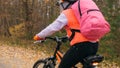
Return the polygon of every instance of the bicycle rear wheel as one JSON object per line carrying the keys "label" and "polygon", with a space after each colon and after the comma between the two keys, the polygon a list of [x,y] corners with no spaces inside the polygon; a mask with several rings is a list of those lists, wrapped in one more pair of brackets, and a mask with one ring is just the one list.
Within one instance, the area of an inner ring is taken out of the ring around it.
{"label": "bicycle rear wheel", "polygon": [[43,60],[39,60],[36,62],[35,63],[33,66],[33,68],[55,68],[53,64],[49,61]]}

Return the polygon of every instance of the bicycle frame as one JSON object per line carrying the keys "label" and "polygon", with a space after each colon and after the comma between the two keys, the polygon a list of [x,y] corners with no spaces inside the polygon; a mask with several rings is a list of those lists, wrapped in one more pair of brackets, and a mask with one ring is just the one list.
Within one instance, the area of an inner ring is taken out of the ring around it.
{"label": "bicycle frame", "polygon": [[63,56],[63,54],[59,51],[57,51],[56,56],[57,61],[60,63]]}
{"label": "bicycle frame", "polygon": [[[60,63],[62,58],[63,58],[63,55],[61,51],[60,52],[60,47],[63,41],[59,39],[58,40],[56,36],[57,41],[56,39],[57,44],[56,49],[55,49],[53,57],[55,59],[52,61],[57,60],[58,62],[59,63]],[[68,37],[63,37],[66,38]],[[55,61],[54,64],[56,63]]]}

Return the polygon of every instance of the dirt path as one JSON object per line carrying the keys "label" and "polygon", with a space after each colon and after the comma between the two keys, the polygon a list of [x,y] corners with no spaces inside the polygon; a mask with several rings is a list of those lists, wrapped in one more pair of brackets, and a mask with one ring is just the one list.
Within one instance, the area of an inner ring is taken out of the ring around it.
{"label": "dirt path", "polygon": [[45,54],[44,53],[36,52],[32,50],[23,48],[13,47],[4,45],[0,45],[0,68],[32,68],[34,62],[41,57],[41,58],[45,56]]}
{"label": "dirt path", "polygon": [[[15,47],[4,45],[0,43],[0,68],[32,68],[33,65],[35,61],[36,61],[40,58],[43,58],[48,57],[42,52],[43,53],[39,52],[34,51],[36,50],[27,49],[19,47]],[[120,68],[116,63],[112,63],[112,62],[109,63],[105,61],[103,61],[101,65],[100,64],[99,68]]]}

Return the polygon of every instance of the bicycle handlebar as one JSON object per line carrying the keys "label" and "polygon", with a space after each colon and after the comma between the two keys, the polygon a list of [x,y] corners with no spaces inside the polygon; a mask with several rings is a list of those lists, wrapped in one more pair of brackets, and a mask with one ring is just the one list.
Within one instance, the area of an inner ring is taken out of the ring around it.
{"label": "bicycle handlebar", "polygon": [[46,37],[45,40],[40,40],[33,42],[36,43],[42,43],[46,40],[49,39],[57,42],[58,43],[66,42],[68,39],[68,37],[66,36],[60,37],[57,36],[53,37]]}

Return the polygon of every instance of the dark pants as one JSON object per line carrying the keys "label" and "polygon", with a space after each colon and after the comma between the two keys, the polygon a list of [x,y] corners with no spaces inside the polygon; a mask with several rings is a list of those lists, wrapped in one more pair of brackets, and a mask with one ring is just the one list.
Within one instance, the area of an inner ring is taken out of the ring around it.
{"label": "dark pants", "polygon": [[[59,66],[59,68],[70,68],[75,65],[79,62],[80,62],[83,64],[83,68],[85,64],[84,63],[83,59],[88,56],[93,55],[95,55],[98,49],[98,41],[97,43],[85,42],[81,42],[83,43],[79,43],[72,46],[70,48],[66,53],[63,58]],[[88,66],[88,68],[89,68],[89,67]]]}

